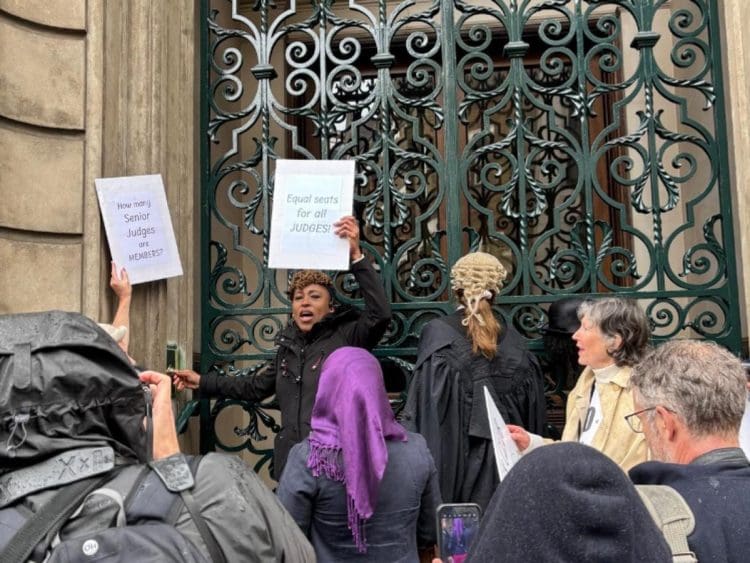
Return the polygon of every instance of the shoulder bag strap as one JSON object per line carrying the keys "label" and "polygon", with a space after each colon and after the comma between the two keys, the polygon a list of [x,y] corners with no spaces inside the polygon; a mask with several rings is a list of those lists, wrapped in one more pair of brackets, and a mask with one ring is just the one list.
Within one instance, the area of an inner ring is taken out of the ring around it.
{"label": "shoulder bag strap", "polygon": [[111,478],[110,474],[82,480],[65,486],[33,516],[28,520],[9,542],[0,555],[0,560],[4,563],[22,563],[26,562],[38,544],[52,531],[59,529],[72,513],[76,510],[83,499],[92,491]]}
{"label": "shoulder bag strap", "polygon": [[[213,534],[201,514],[201,511],[190,490],[182,490],[180,495],[198,530],[203,540],[206,545],[213,563],[227,563],[224,555]],[[197,476],[198,466],[203,456],[194,456],[189,459],[190,469],[194,476]]]}
{"label": "shoulder bag strap", "polygon": [[637,485],[636,488],[650,514],[662,532],[672,552],[674,563],[698,563],[695,555],[689,548],[687,540],[688,535],[693,532],[695,521],[692,511],[682,496],[672,487],[665,485]]}

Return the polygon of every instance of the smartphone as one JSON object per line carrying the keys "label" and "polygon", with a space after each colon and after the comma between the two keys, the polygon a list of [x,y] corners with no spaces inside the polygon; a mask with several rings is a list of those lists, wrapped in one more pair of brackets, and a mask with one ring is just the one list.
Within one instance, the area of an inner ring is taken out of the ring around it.
{"label": "smartphone", "polygon": [[479,505],[472,503],[449,503],[440,505],[437,509],[437,532],[439,556],[444,563],[462,563],[466,557],[470,547],[478,532],[481,515],[481,509]]}

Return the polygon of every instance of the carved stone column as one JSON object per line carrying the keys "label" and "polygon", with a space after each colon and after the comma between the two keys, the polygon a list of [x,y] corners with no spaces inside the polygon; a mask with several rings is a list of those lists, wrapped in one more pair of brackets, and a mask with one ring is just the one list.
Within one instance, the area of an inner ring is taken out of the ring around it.
{"label": "carved stone column", "polygon": [[[192,352],[194,307],[193,300],[194,271],[199,263],[195,258],[194,239],[199,238],[199,219],[193,212],[197,194],[197,137],[198,57],[196,25],[197,3],[187,0],[156,2],[150,0],[106,1],[104,13],[103,64],[104,90],[102,152],[102,176],[114,176],[162,173],[184,272],[182,277],[136,286],[131,317],[133,354],[143,365],[157,369],[165,369],[165,346],[167,341],[175,341],[185,348],[189,359]],[[106,275],[107,263],[101,263],[101,276]]]}
{"label": "carved stone column", "polygon": [[747,347],[748,329],[748,299],[750,295],[750,208],[750,160],[747,156],[750,152],[750,91],[750,38],[747,33],[747,29],[750,24],[750,3],[745,0],[720,0],[719,5],[722,15],[724,66],[723,71],[729,129],[727,133],[734,203],[733,208],[737,250],[735,258],[730,264],[736,263],[741,300],[745,304],[742,310],[743,342]]}
{"label": "carved stone column", "polygon": [[162,173],[184,271],[183,277],[136,286],[131,314],[131,353],[142,365],[164,370],[166,342],[175,340],[191,358],[193,340],[195,247],[199,224],[192,211],[197,196],[197,95],[197,3],[187,0],[156,2],[149,0],[0,0],[0,266],[0,313],[44,310],[54,308],[80,311],[96,319],[110,320],[113,312],[107,248],[94,187],[96,177]]}
{"label": "carved stone column", "polygon": [[88,141],[96,142],[88,133],[89,122],[84,102],[89,73],[92,69],[87,60],[87,52],[90,47],[86,26],[86,5],[84,1],[56,2],[0,0],[0,313],[35,311],[50,309],[83,310],[94,317],[97,311],[85,307],[83,297],[91,288],[96,292],[99,286],[82,276],[84,240],[88,231],[84,215],[85,186],[88,175],[86,154]]}

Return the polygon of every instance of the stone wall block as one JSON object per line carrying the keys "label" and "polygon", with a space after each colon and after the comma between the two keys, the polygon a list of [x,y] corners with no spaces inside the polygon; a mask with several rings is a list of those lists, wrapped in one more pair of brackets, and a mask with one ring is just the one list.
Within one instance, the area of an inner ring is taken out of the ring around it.
{"label": "stone wall block", "polygon": [[0,288],[16,287],[24,290],[10,291],[0,291],[0,314],[15,312],[35,312],[56,309],[71,311],[80,311],[81,283],[79,272],[82,256],[80,244],[64,241],[57,243],[48,240],[44,242],[3,238],[0,234]]}
{"label": "stone wall block", "polygon": [[86,30],[86,0],[0,0],[0,8],[8,13],[23,19],[47,26],[69,29]]}
{"label": "stone wall block", "polygon": [[45,130],[29,129],[7,125],[0,122],[0,190],[3,200],[0,210],[0,226],[27,231],[79,234],[83,233],[82,204],[84,148],[84,141],[82,136],[48,134]]}
{"label": "stone wall block", "polygon": [[24,123],[53,128],[80,130],[84,129],[85,56],[86,50],[85,35],[62,33],[33,26],[27,26],[10,19],[0,17],[0,108],[0,115]]}

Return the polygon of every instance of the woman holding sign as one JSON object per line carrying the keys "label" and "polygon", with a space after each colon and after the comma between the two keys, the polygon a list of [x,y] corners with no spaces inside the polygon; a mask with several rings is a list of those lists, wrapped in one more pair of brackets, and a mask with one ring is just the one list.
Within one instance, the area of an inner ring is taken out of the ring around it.
{"label": "woman holding sign", "polygon": [[304,270],[296,272],[289,285],[288,292],[292,306],[292,315],[288,325],[277,337],[278,350],[272,364],[258,375],[243,377],[224,377],[214,373],[200,375],[191,370],[178,370],[174,372],[174,381],[178,391],[187,388],[200,390],[202,397],[220,397],[251,401],[260,401],[276,394],[281,414],[282,429],[276,436],[274,448],[273,478],[279,479],[291,447],[300,442],[309,434],[312,411],[323,361],[333,351],[346,345],[372,349],[382,337],[390,320],[391,311],[379,276],[360,250],[359,226],[353,216],[346,216],[334,224],[334,233],[349,240],[351,265],[350,270],[359,284],[365,306],[363,312],[349,306],[336,305],[332,279],[322,271]]}
{"label": "woman holding sign", "polygon": [[505,268],[493,255],[477,251],[459,259],[451,269],[451,282],[460,306],[454,314],[433,320],[424,327],[419,340],[417,361],[402,419],[407,430],[417,431],[425,437],[438,469],[443,500],[448,503],[473,502],[485,508],[498,482],[498,476],[483,389],[487,388],[504,420],[541,432],[544,421],[545,404],[541,371],[536,358],[528,351],[522,338],[512,327],[503,325],[493,314],[492,303],[506,276]]}
{"label": "woman holding sign", "polygon": [[[581,322],[579,329],[572,336],[578,351],[578,363],[585,367],[572,391],[568,394],[565,425],[562,434],[562,441],[577,441],[601,451],[626,471],[647,459],[648,453],[644,435],[631,430],[624,417],[634,411],[630,380],[632,366],[639,362],[646,351],[650,335],[649,319],[635,300],[609,297],[591,301],[584,301],[578,308],[578,316]],[[509,426],[510,432],[520,451],[525,453],[543,444],[543,439],[518,427]]]}

